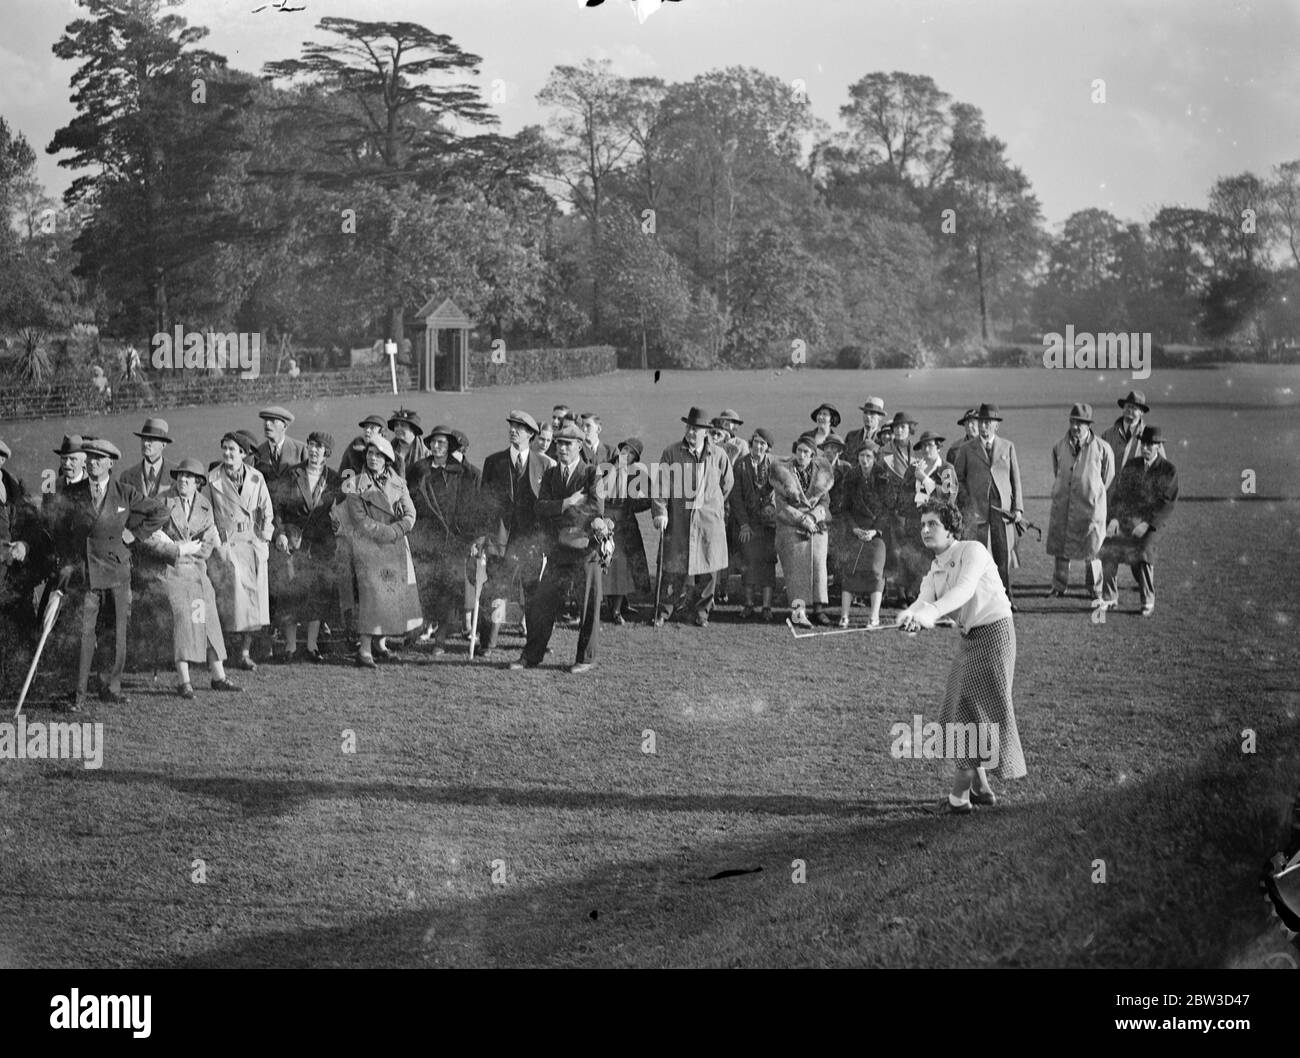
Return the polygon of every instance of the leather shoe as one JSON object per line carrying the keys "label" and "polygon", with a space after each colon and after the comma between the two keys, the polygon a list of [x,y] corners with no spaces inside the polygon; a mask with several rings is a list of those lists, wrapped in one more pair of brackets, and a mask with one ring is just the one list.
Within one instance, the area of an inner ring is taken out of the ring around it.
{"label": "leather shoe", "polygon": [[612,619],[612,623],[615,625],[622,626],[626,624],[626,620],[621,613],[616,613]]}
{"label": "leather shoe", "polygon": [[942,814],[959,815],[965,815],[970,814],[974,811],[972,804],[968,802],[962,805],[953,805],[949,798],[945,796],[940,803],[939,809]]}
{"label": "leather shoe", "polygon": [[993,791],[981,792],[972,786],[969,796],[972,803],[977,805],[990,806],[997,804],[997,798]]}
{"label": "leather shoe", "polygon": [[360,668],[375,669],[378,667],[373,656],[361,654],[358,654],[355,660],[355,666]]}
{"label": "leather shoe", "polygon": [[196,697],[191,683],[186,682],[177,686],[176,692],[180,698],[187,700],[192,700]]}
{"label": "leather shoe", "polygon": [[708,627],[709,623],[709,618],[707,613],[697,613],[694,619],[694,623],[697,627],[704,628]]}
{"label": "leather shoe", "polygon": [[224,692],[239,692],[243,689],[228,678],[224,678],[219,680],[213,680],[211,683],[211,689]]}
{"label": "leather shoe", "polygon": [[302,653],[303,658],[308,661],[317,664],[324,663],[325,659],[318,648],[317,650],[304,650]]}
{"label": "leather shoe", "polygon": [[120,691],[115,691],[110,688],[105,688],[100,691],[99,697],[102,701],[115,704],[125,704],[129,702],[129,698]]}
{"label": "leather shoe", "polygon": [[231,666],[235,668],[244,671],[248,671],[252,672],[257,671],[258,666],[257,663],[247,656],[242,656]]}

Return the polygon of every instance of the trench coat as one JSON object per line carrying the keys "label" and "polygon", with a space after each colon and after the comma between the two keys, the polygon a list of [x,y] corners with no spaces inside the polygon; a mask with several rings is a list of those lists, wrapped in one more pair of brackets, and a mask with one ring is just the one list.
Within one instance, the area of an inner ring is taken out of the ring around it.
{"label": "trench coat", "polygon": [[211,472],[204,494],[211,504],[214,521],[221,542],[210,558],[209,571],[217,597],[222,627],[228,632],[250,632],[269,624],[269,590],[268,567],[269,544],[274,532],[274,515],[269,491],[263,475],[253,468],[244,466],[242,488],[238,490],[221,467]]}
{"label": "trench coat", "polygon": [[342,487],[346,500],[357,586],[356,631],[363,635],[400,635],[421,628],[423,621],[414,566],[407,538],[416,521],[416,512],[405,481],[393,468],[378,481],[367,471],[344,481]]}
{"label": "trench coat", "polygon": [[[726,506],[734,481],[731,462],[726,453],[706,437],[698,464],[683,440],[663,450],[658,468],[657,495],[651,501],[652,514],[656,517],[667,514],[668,518],[664,548],[665,571],[670,574],[695,576],[727,568],[729,560],[726,536]],[[688,499],[685,494],[688,490],[693,495]]]}
{"label": "trench coat", "polygon": [[[189,518],[185,518],[183,499],[173,491],[164,496],[169,518],[162,531],[170,539],[167,545],[148,545],[149,557],[141,564],[146,577],[155,576],[170,609],[173,661],[200,663],[206,661],[209,645],[218,660],[225,661],[226,655],[216,593],[207,571],[208,561],[220,542],[210,501],[200,489],[195,495]],[[203,549],[194,556],[181,556],[177,544],[182,541],[198,541]]]}
{"label": "trench coat", "polygon": [[1107,491],[1115,475],[1113,451],[1108,444],[1090,430],[1081,441],[1079,453],[1075,456],[1068,436],[1058,442],[1052,450],[1052,465],[1054,480],[1051,496],[1051,511],[1045,551],[1056,558],[1078,560],[1097,559],[1104,540],[1107,521]]}

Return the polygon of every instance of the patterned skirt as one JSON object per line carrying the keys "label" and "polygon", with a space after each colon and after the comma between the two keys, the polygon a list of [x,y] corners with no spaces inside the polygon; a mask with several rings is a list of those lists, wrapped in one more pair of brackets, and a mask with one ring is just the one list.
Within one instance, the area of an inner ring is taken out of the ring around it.
{"label": "patterned skirt", "polygon": [[[1012,701],[1012,689],[1016,657],[1016,635],[1012,619],[1008,617],[973,629],[961,637],[958,654],[949,673],[940,719],[940,723],[990,725],[978,729],[988,734],[996,748],[996,767],[990,767],[991,773],[1003,779],[1021,778],[1027,774]],[[980,767],[979,759],[959,759],[956,763],[959,769]]]}

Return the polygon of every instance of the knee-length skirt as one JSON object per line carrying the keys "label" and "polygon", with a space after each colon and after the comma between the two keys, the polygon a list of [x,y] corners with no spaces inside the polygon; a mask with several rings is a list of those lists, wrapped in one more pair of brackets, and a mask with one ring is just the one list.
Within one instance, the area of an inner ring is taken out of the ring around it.
{"label": "knee-length skirt", "polygon": [[[1012,689],[1016,657],[1016,638],[1013,620],[1007,617],[992,623],[974,628],[961,637],[959,650],[948,676],[940,720],[944,724],[998,725],[987,729],[996,748],[996,766],[988,769],[1003,780],[1025,777],[1026,769],[1012,699]],[[958,768],[973,768],[985,763],[977,759],[957,760]]]}

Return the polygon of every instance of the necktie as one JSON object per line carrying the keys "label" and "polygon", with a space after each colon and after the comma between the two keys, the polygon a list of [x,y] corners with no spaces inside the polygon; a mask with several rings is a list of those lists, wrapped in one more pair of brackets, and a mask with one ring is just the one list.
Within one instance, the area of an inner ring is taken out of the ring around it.
{"label": "necktie", "polygon": [[988,443],[985,447],[987,456],[990,463],[992,462],[993,456],[993,445]]}
{"label": "necktie", "polygon": [[104,496],[104,490],[97,484],[92,486],[92,493],[94,505],[97,512],[101,510]]}
{"label": "necktie", "polygon": [[155,469],[151,467],[147,470],[146,487],[145,491],[147,496],[153,496],[157,487],[158,476]]}

